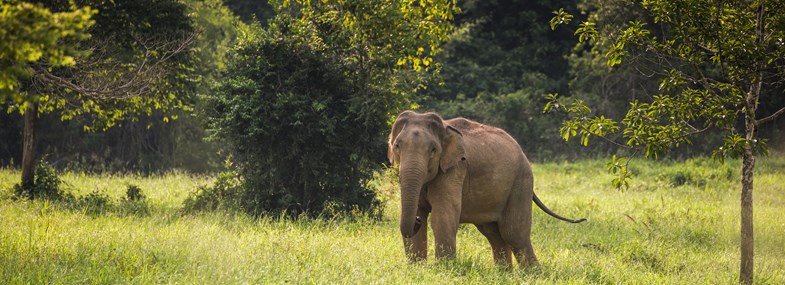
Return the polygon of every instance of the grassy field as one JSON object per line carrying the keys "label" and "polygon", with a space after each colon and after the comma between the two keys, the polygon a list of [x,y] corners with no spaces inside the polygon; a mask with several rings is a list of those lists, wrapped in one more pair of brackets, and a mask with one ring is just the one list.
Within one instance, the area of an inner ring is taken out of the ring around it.
{"label": "grassy field", "polygon": [[[160,176],[60,174],[67,187],[78,199],[68,202],[14,200],[11,188],[20,175],[15,170],[0,170],[0,284],[125,284],[279,284],[283,283],[306,284],[584,284],[735,284],[738,277],[739,211],[738,160],[719,164],[705,158],[683,162],[634,161],[630,168],[636,175],[629,190],[622,192],[612,189],[602,161],[561,162],[535,165],[535,191],[552,210],[570,217],[589,217],[589,222],[576,225],[560,222],[535,209],[532,241],[542,265],[536,268],[507,270],[493,265],[489,244],[473,226],[465,225],[459,230],[457,259],[446,262],[429,261],[423,264],[406,263],[397,224],[398,205],[395,195],[385,191],[388,203],[384,219],[288,220],[271,217],[255,219],[244,215],[224,212],[185,214],[181,210],[184,199],[198,186],[210,183],[210,177],[172,173]],[[756,282],[762,284],[785,284],[785,156],[760,158],[755,179],[755,255]],[[125,201],[126,189],[131,184],[140,187],[147,198],[141,202]]]}

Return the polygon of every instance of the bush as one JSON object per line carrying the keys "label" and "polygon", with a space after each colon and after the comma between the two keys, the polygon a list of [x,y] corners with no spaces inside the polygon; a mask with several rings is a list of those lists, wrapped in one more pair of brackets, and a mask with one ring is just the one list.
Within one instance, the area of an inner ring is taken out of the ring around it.
{"label": "bush", "polygon": [[389,211],[388,216],[397,216],[401,213],[393,212],[399,210],[397,206],[394,204],[389,208],[390,204],[400,201],[400,188],[398,176],[398,168],[386,168],[374,173],[373,179],[368,182],[368,187],[374,190],[377,201],[377,205],[374,210],[374,214],[380,217]]}
{"label": "bush", "polygon": [[[383,99],[395,96],[391,90],[375,87],[356,79],[355,70],[332,51],[322,46],[312,46],[308,37],[303,38],[293,20],[282,16],[266,30],[258,28],[248,31],[253,34],[232,53],[226,78],[218,84],[210,101],[210,126],[214,138],[226,143],[233,156],[235,169],[240,178],[238,185],[232,185],[232,191],[242,192],[242,208],[252,214],[284,212],[295,216],[304,213],[318,215],[327,212],[366,210],[374,206],[374,194],[365,184],[372,176],[372,171],[384,159],[385,139],[392,102]],[[220,208],[226,201],[207,202],[207,197],[226,199],[217,196],[225,190],[223,183],[228,181],[219,178],[215,186],[198,190],[190,205],[197,208]]]}
{"label": "bush", "polygon": [[129,184],[128,186],[127,184],[126,196],[126,200],[129,201],[140,201],[145,199],[147,197],[142,193],[142,189],[138,186],[137,185]]}
{"label": "bush", "polygon": [[25,189],[19,184],[14,185],[14,191],[17,196],[33,199],[39,198],[52,199],[62,199],[64,194],[61,188],[62,182],[58,176],[56,171],[47,160],[41,160],[36,166],[34,173],[34,181],[33,186]]}
{"label": "bush", "polygon": [[201,211],[210,211],[222,209],[227,210],[241,210],[244,208],[243,203],[243,192],[241,189],[241,184],[236,174],[231,172],[223,172],[218,174],[216,179],[212,186],[201,186],[197,188],[195,192],[191,193],[184,202],[184,211],[188,212]]}
{"label": "bush", "polygon": [[115,206],[111,198],[106,194],[96,191],[94,191],[86,195],[78,198],[73,201],[73,208],[80,209],[83,213],[91,215],[95,215],[104,214],[108,211],[112,210]]}

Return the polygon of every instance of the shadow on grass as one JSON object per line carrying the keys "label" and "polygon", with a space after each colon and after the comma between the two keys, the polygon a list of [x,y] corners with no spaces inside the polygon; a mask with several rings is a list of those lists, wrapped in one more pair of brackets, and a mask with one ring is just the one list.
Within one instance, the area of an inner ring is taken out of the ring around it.
{"label": "shadow on grass", "polygon": [[44,207],[63,212],[79,213],[80,214],[94,217],[107,215],[122,216],[132,216],[147,217],[152,214],[153,208],[148,199],[141,194],[138,187],[132,185],[128,188],[134,191],[132,195],[118,199],[114,199],[106,194],[96,191],[90,193],[86,195],[77,196],[66,190],[60,189],[54,194],[44,195],[32,197],[28,195],[12,194],[7,199],[16,201],[25,200],[34,201],[43,203]]}
{"label": "shadow on grass", "polygon": [[32,184],[28,186],[17,184],[10,189],[12,194],[11,199],[16,200],[26,199],[44,201],[45,207],[53,206],[59,210],[79,213],[92,216],[111,214],[122,216],[150,216],[151,207],[141,188],[132,184],[126,184],[126,196],[116,201],[104,193],[95,191],[83,196],[75,196],[70,188],[74,188],[61,179],[54,168],[44,159],[36,165],[34,180]]}
{"label": "shadow on grass", "polygon": [[604,268],[599,265],[591,265],[587,267],[575,267],[559,265],[548,262],[544,262],[540,265],[528,267],[520,267],[514,260],[514,265],[510,266],[499,266],[494,264],[478,263],[475,260],[458,258],[450,261],[440,261],[435,264],[434,269],[442,274],[446,275],[447,279],[459,282],[465,281],[469,283],[479,280],[492,284],[526,284],[530,282],[553,282],[557,283],[581,280],[596,284],[610,284],[614,281],[607,272],[608,268]]}
{"label": "shadow on grass", "polygon": [[134,200],[126,199],[113,199],[105,194],[97,192],[93,192],[83,196],[75,196],[71,194],[64,195],[63,197],[53,199],[47,198],[46,203],[59,211],[67,212],[80,213],[87,216],[102,216],[106,215],[147,217],[151,215],[152,208],[149,202],[145,199]]}

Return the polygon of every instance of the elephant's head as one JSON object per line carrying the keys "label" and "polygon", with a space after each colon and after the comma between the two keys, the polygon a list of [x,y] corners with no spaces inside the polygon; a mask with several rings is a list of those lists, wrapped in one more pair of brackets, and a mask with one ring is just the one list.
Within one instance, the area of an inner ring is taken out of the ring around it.
{"label": "elephant's head", "polygon": [[424,186],[441,172],[445,172],[456,166],[464,157],[464,151],[462,135],[458,130],[445,124],[442,118],[437,113],[427,113],[421,114],[411,111],[405,111],[398,116],[393,126],[388,142],[388,156],[391,163],[399,166],[399,176],[401,188],[401,212],[400,229],[403,236],[408,238],[416,234],[420,226],[418,221],[417,212],[420,193]]}

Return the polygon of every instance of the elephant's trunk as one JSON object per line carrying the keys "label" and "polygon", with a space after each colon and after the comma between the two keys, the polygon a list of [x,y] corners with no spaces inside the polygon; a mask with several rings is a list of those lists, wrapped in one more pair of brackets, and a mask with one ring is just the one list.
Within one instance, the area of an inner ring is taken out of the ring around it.
{"label": "elephant's trunk", "polygon": [[426,169],[424,163],[418,161],[414,159],[402,161],[399,170],[401,190],[401,205],[400,228],[403,237],[408,238],[416,234],[420,226],[417,214],[420,192],[424,184]]}

